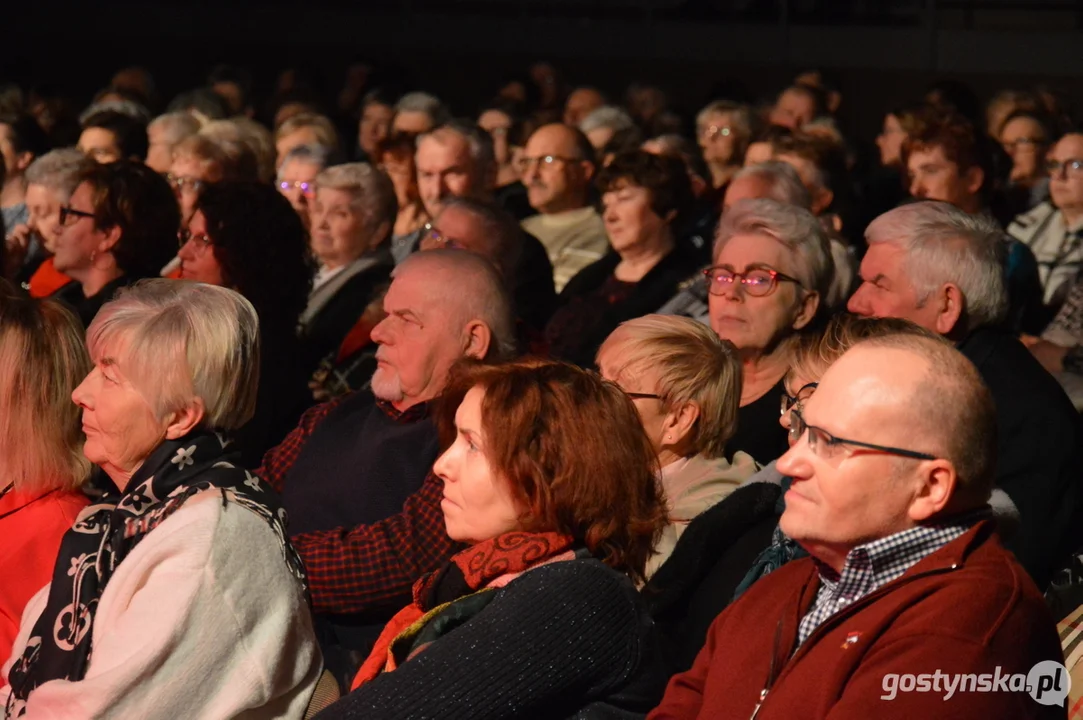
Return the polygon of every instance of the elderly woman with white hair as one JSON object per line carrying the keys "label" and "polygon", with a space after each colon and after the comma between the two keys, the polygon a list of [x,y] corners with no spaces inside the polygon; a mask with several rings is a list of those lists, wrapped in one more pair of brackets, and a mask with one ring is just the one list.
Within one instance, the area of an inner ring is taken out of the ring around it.
{"label": "elderly woman with white hair", "polygon": [[310,243],[318,266],[308,304],[300,318],[302,340],[305,346],[306,361],[312,371],[327,356],[336,352],[365,309],[390,282],[390,272],[394,265],[389,240],[397,215],[397,202],[393,184],[387,176],[368,163],[351,163],[329,167],[316,177],[316,192],[311,211]]}
{"label": "elderly woman with white hair", "polygon": [[735,347],[695,320],[673,316],[649,315],[624,322],[610,334],[597,353],[597,365],[603,377],[619,385],[634,403],[657,455],[663,485],[668,501],[668,523],[647,564],[647,578],[667,560],[683,531],[696,516],[716,504],[757,471],[757,464],[747,453],[735,452],[732,462],[725,457],[726,445],[736,428],[741,389],[741,366]]}
{"label": "elderly woman with white hair", "polygon": [[783,379],[790,366],[791,348],[797,332],[819,319],[833,276],[833,260],[824,228],[808,210],[763,199],[738,202],[724,215],[717,230],[712,267],[704,271],[709,294],[710,325],[717,334],[735,344],[743,366],[743,384],[737,430],[726,451],[746,451],[763,464],[780,456],[787,450],[786,432],[778,425],[778,399],[784,391]]}
{"label": "elderly woman with white hair", "polygon": [[71,397],[82,410],[86,457],[103,471],[113,486],[99,502],[87,507],[61,542],[51,582],[29,601],[5,673],[9,687],[0,692],[7,717],[84,717],[107,718],[228,717],[302,718],[310,702],[322,668],[307,602],[304,570],[286,535],[286,516],[268,485],[230,462],[221,434],[243,425],[254,413],[259,353],[258,321],[253,306],[238,293],[221,287],[158,279],[134,286],[104,307],[89,328],[87,341],[93,368]]}

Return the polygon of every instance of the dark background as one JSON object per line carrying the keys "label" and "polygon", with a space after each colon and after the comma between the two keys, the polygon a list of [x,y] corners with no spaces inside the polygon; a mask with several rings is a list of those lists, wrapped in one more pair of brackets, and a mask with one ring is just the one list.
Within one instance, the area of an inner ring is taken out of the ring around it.
{"label": "dark background", "polygon": [[876,132],[885,109],[919,95],[932,80],[948,77],[967,81],[984,98],[997,89],[1043,82],[1083,100],[1083,3],[1079,0],[583,0],[315,0],[311,1],[63,4],[27,0],[5,4],[0,77],[27,86],[45,82],[84,103],[122,66],[138,63],[152,71],[163,99],[199,84],[212,66],[222,61],[246,66],[254,72],[257,103],[267,97],[281,69],[303,67],[331,102],[341,87],[347,63],[361,58],[398,69],[412,89],[428,89],[449,102],[457,113],[471,115],[508,77],[540,59],[554,62],[570,85],[592,84],[618,98],[631,80],[657,84],[668,90],[678,111],[694,113],[719,81],[736,80],[766,99],[800,70],[816,66],[831,70],[844,94],[841,127],[864,140]]}

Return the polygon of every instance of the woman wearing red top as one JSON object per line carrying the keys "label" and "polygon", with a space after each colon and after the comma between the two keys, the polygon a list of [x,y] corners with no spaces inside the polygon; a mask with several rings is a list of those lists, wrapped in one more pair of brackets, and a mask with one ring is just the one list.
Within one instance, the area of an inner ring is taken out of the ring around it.
{"label": "woman wearing red top", "polygon": [[89,373],[91,367],[78,320],[57,302],[25,299],[7,282],[0,280],[0,479],[0,633],[0,665],[7,660],[26,602],[50,581],[61,539],[89,499],[78,489],[89,477],[91,466],[82,453],[84,437],[80,425],[80,410],[70,399],[76,384]]}

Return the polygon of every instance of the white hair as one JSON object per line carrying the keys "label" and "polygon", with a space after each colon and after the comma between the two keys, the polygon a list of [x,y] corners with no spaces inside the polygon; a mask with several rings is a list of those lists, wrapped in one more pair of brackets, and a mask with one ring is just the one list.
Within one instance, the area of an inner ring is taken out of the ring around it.
{"label": "white hair", "polygon": [[147,128],[148,133],[153,130],[161,129],[165,137],[165,141],[171,148],[186,138],[199,132],[204,123],[190,112],[184,111],[170,112],[155,117],[149,124]]}
{"label": "white hair", "polygon": [[604,106],[593,111],[581,121],[579,128],[584,134],[600,128],[607,128],[617,132],[635,127],[635,123],[631,116],[623,109],[615,106]]}
{"label": "white hair", "polygon": [[768,199],[750,199],[737,202],[723,214],[717,230],[713,254],[715,260],[728,241],[738,234],[752,234],[770,237],[783,245],[791,252],[795,262],[795,275],[805,289],[818,293],[822,301],[826,301],[834,275],[834,264],[827,235],[821,223],[806,209]]}
{"label": "white hair", "polygon": [[51,151],[35,159],[28,168],[25,175],[26,183],[40,185],[57,194],[62,201],[66,202],[79,184],[81,174],[88,169],[94,167],[95,163],[77,148],[65,148]]}
{"label": "white hair", "polygon": [[305,163],[316,165],[322,170],[326,168],[335,152],[333,148],[321,145],[302,145],[293,148],[286,154],[278,171],[277,178],[281,180],[283,172],[289,163],[296,160]]}
{"label": "white hair", "polygon": [[783,204],[802,208],[808,210],[811,206],[811,199],[810,195],[793,166],[785,162],[772,160],[743,168],[736,173],[731,182],[746,177],[754,177],[759,178],[767,184],[767,193],[764,197]]}
{"label": "white hair", "polygon": [[463,325],[473,320],[480,320],[491,331],[492,339],[486,359],[498,361],[514,358],[517,353],[516,333],[511,301],[504,280],[491,262],[479,255],[456,249],[441,249],[411,254],[392,270],[392,278],[398,277],[414,268],[425,271],[433,283],[446,282],[444,290],[445,305],[451,308],[454,316],[460,318]]}
{"label": "white hair", "polygon": [[337,165],[324,169],[316,178],[317,189],[324,188],[348,191],[353,195],[352,204],[363,214],[364,222],[370,233],[376,231],[384,222],[388,223],[388,233],[393,227],[398,211],[398,206],[394,187],[388,176],[368,163],[357,162]]}
{"label": "white hair", "polygon": [[236,291],[217,286],[181,280],[153,279],[142,281],[119,292],[116,299],[104,305],[87,330],[87,345],[95,362],[112,348],[121,348],[125,373],[160,417],[188,406],[197,398],[205,407],[203,425],[213,430],[236,430],[254,415],[259,376],[260,345],[258,316],[252,304]]}
{"label": "white hair", "polygon": [[884,213],[871,222],[866,231],[867,244],[890,243],[906,252],[905,268],[918,296],[919,307],[944,284],[951,283],[958,287],[965,299],[965,318],[967,332],[981,326],[998,324],[1004,317],[1008,308],[1005,269],[1007,245],[1005,233],[993,220],[985,216],[967,213],[948,203],[936,201],[922,201],[904,205]]}

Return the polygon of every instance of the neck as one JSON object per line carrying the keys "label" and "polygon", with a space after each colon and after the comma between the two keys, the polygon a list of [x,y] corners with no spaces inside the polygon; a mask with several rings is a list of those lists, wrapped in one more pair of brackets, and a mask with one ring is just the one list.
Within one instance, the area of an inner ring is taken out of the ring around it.
{"label": "neck", "polygon": [[1068,229],[1072,229],[1083,221],[1083,207],[1064,207],[1059,209],[1061,211],[1065,226]]}
{"label": "neck", "polygon": [[100,292],[104,286],[122,276],[121,270],[111,263],[109,267],[105,268],[98,267],[92,264],[89,268],[84,269],[67,271],[68,276],[80,283],[85,297],[92,297]]}
{"label": "neck", "polygon": [[542,208],[535,208],[541,213],[545,215],[553,215],[576,210],[581,210],[587,206],[585,197],[573,196],[555,199]]}
{"label": "neck", "polygon": [[620,252],[620,261],[614,272],[614,276],[619,280],[625,282],[638,282],[668,254],[672,251],[675,243],[667,225],[662,232],[661,236],[646,242],[639,243]]}
{"label": "neck", "polygon": [[722,162],[715,161],[708,164],[710,171],[714,188],[718,188],[724,186],[729,182],[741,167],[734,165]]}
{"label": "neck", "polygon": [[4,183],[0,192],[0,207],[10,207],[21,204],[25,202],[25,188],[22,175],[17,175],[8,178]]}
{"label": "neck", "polygon": [[741,407],[761,398],[765,392],[776,384],[785,374],[789,368],[790,362],[790,345],[789,341],[784,341],[768,353],[741,353],[742,365],[742,388]]}
{"label": "neck", "polygon": [[658,458],[659,468],[663,469],[674,463],[687,457],[688,454],[681,452],[679,448],[668,446],[663,446],[658,453]]}
{"label": "neck", "polygon": [[497,173],[496,186],[501,187],[511,184],[519,180],[517,168],[509,162],[509,163],[499,166]]}

